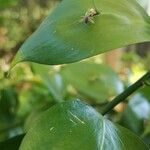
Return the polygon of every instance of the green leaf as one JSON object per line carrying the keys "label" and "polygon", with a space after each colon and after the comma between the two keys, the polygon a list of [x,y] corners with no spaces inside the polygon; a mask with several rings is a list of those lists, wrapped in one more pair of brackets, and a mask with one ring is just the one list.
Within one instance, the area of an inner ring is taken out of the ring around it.
{"label": "green leaf", "polygon": [[14,6],[18,3],[18,0],[12,0],[14,1],[10,0],[0,0],[0,9],[2,9]]}
{"label": "green leaf", "polygon": [[54,70],[55,69],[46,65],[41,65],[33,63],[32,64],[32,68],[35,74],[40,76],[42,81],[42,85],[43,83],[45,87],[46,87],[53,98],[55,102],[61,102],[64,97],[65,93],[64,86],[62,81],[62,77]]}
{"label": "green leaf", "polygon": [[[26,61],[32,61],[37,63],[48,64],[60,64],[73,62],[77,61],[111,50],[131,44],[143,42],[150,41],[149,21],[149,17],[141,6],[134,0],[117,0],[113,1],[105,0],[63,0],[53,13],[47,17],[34,34],[23,44],[13,62],[12,66],[19,62]],[[101,13],[93,18],[94,23],[93,24],[89,22],[86,24],[82,18],[85,14],[90,9],[94,8],[94,1],[96,6],[96,8]]]}
{"label": "green leaf", "polygon": [[[148,134],[150,138],[150,119],[149,122],[148,122],[144,132],[143,135],[143,137],[148,136]],[[150,143],[150,142],[149,141],[149,143]]]}
{"label": "green leaf", "polygon": [[11,120],[13,118],[18,105],[18,99],[16,90],[12,87],[7,87],[3,89],[0,89],[0,121],[3,117],[7,117],[3,120],[6,120],[6,118]]}
{"label": "green leaf", "polygon": [[83,62],[79,62],[81,63],[76,63],[69,65],[66,66],[62,68],[60,73],[61,73],[63,79],[67,86],[71,85],[72,87],[76,89],[77,92],[81,93],[82,96],[86,99],[101,103],[105,102],[116,95],[122,92],[123,90],[123,85],[113,70],[109,67],[105,65],[91,63]]}
{"label": "green leaf", "polygon": [[150,116],[150,104],[144,97],[139,94],[137,94],[133,96],[130,100],[122,116],[122,125],[139,134],[143,132],[142,131],[144,127],[144,120],[148,120]]}
{"label": "green leaf", "polygon": [[2,142],[0,142],[0,149],[3,150],[18,150],[21,142],[24,136],[24,134],[20,135],[19,135],[15,137],[14,137]]}
{"label": "green leaf", "polygon": [[105,119],[97,112],[91,107],[78,101],[71,101],[67,102],[64,102],[56,105],[45,112],[43,114],[32,126],[29,130],[24,139],[20,147],[20,150],[49,150],[47,149],[56,150],[78,150],[76,149],[85,150],[134,150],[132,149],[141,150],[148,150],[147,146],[136,136],[128,130],[121,127],[112,123],[106,119]]}
{"label": "green leaf", "polygon": [[145,130],[143,134],[142,137],[147,145],[148,145],[148,146],[150,150],[150,119],[145,128]]}
{"label": "green leaf", "polygon": [[146,86],[144,87],[140,90],[140,92],[146,99],[147,97],[147,101],[148,99],[150,103],[150,86]]}

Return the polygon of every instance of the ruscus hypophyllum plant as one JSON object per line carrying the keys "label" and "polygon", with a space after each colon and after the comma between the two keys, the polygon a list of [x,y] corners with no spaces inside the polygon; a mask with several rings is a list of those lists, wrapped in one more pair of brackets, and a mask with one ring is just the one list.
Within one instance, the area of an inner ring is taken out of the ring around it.
{"label": "ruscus hypophyllum plant", "polygon": [[[27,39],[18,52],[12,63],[13,66],[22,61],[28,61],[50,65],[63,64],[75,62],[117,48],[132,44],[150,41],[150,18],[139,4],[134,0],[117,0],[113,1],[103,0],[63,0],[53,13],[48,16],[31,37]],[[85,150],[148,150],[148,148],[138,137],[128,130],[106,119],[104,115],[115,107],[119,103],[123,101],[134,92],[138,90],[141,86],[146,86],[150,79],[150,70],[145,75],[106,105],[100,114],[90,106],[85,104],[80,101],[70,101],[59,103],[49,109],[45,112],[33,123],[31,128],[27,132],[23,140],[19,149],[22,150],[45,150],[49,149],[62,150],[78,150],[76,149]]]}

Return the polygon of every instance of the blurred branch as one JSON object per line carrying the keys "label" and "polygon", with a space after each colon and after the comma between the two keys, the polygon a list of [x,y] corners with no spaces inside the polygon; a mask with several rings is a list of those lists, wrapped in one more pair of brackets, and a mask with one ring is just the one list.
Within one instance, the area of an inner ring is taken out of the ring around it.
{"label": "blurred branch", "polygon": [[109,103],[108,102],[104,102],[102,103],[97,103],[89,104],[93,107],[97,107],[100,108],[105,106]]}
{"label": "blurred branch", "polygon": [[115,98],[109,103],[105,106],[101,113],[103,114],[101,115],[104,115],[110,111],[111,110],[117,105],[121,102],[125,100],[127,100],[125,99],[136,91],[143,86],[147,85],[147,84],[150,79],[150,71],[148,71],[145,75],[132,85],[129,87],[123,92]]}

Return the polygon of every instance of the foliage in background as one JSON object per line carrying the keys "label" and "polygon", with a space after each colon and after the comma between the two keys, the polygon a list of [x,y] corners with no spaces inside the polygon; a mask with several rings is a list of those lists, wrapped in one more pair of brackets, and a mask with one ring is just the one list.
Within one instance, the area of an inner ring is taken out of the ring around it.
{"label": "foliage in background", "polygon": [[[119,72],[119,76],[111,69],[104,64],[103,58],[96,57],[93,59],[86,60],[86,62],[77,63],[68,65],[56,66],[52,67],[30,63],[31,64],[22,64],[13,70],[11,77],[6,78],[6,74],[10,66],[10,61],[23,42],[38,26],[46,15],[54,9],[58,1],[47,0],[43,1],[37,0],[39,1],[19,0],[21,1],[0,0],[0,142],[16,135],[21,134],[27,131],[34,120],[44,111],[55,104],[64,101],[80,98],[94,107],[99,111],[113,97],[119,94],[123,89],[129,85],[146,70],[149,69],[150,53],[146,54],[143,58],[134,51],[133,50],[123,55],[122,61],[124,68],[120,68]],[[140,136],[150,145],[150,96],[149,87],[143,87],[138,94],[132,96],[113,110],[107,117],[113,121],[118,123],[128,128]],[[95,63],[95,59],[100,59],[101,63]],[[84,69],[85,74],[80,72]],[[109,87],[113,85],[113,89]],[[0,150],[2,145],[0,143]],[[140,114],[142,109],[142,115]]]}

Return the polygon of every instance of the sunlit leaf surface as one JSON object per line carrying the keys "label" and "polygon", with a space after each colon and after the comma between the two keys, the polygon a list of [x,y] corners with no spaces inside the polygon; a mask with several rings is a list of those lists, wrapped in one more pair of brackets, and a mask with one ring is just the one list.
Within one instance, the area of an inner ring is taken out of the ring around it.
{"label": "sunlit leaf surface", "polygon": [[20,150],[49,150],[47,149],[56,150],[78,150],[76,149],[85,150],[142,150],[149,150],[140,139],[132,133],[126,129],[109,121],[102,116],[91,107],[78,101],[70,101],[58,104],[48,110],[36,121],[32,125],[25,137],[21,145]]}
{"label": "sunlit leaf surface", "polygon": [[[131,44],[138,43],[150,40],[149,21],[149,17],[141,6],[134,0],[117,0],[113,1],[107,0],[63,0],[53,13],[47,17],[34,34],[23,44],[13,62],[12,66],[19,62],[24,61],[31,61],[39,63],[48,64],[57,64],[68,63],[78,61],[83,59],[89,57],[111,50]],[[93,21],[85,21],[85,15],[88,16],[90,8],[91,9],[97,10],[100,14],[90,18]]]}

